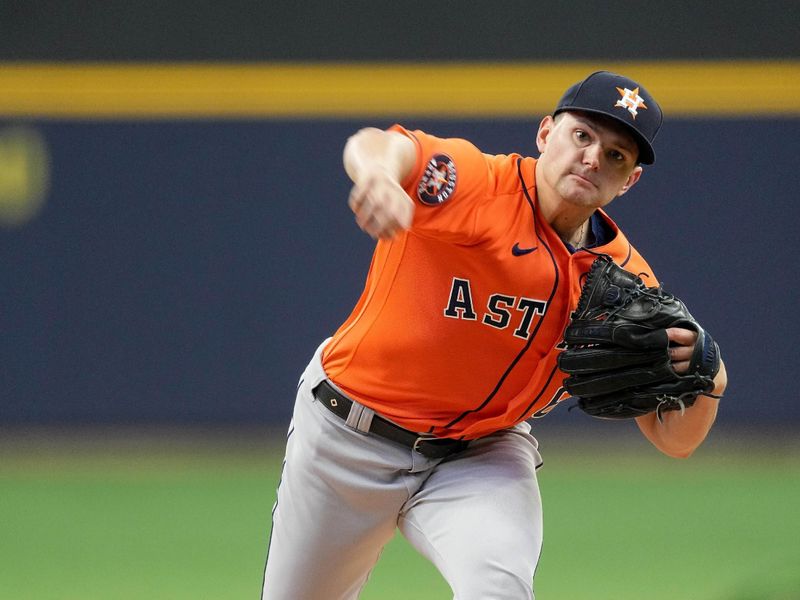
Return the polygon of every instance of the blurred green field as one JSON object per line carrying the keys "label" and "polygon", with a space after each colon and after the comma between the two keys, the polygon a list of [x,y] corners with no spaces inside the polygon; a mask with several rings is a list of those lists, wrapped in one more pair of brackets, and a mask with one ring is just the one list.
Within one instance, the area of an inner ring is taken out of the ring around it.
{"label": "blurred green field", "polygon": [[[40,433],[6,433],[0,441],[0,598],[4,600],[258,599],[269,529],[269,520],[283,452],[277,435],[153,432],[144,435],[114,432],[85,437]],[[626,439],[610,450],[607,441],[541,436],[545,466],[539,473],[546,515],[544,550],[536,581],[537,600],[672,599],[701,600],[800,600],[800,446],[778,439],[758,438],[708,441],[689,462],[666,459],[642,442]],[[363,594],[363,600],[447,599],[452,596],[439,574],[398,537],[386,549]]]}

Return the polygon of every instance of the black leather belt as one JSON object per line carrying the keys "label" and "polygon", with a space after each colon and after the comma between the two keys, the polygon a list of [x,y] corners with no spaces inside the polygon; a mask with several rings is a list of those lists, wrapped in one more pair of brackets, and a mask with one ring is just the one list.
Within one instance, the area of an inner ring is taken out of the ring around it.
{"label": "black leather belt", "polygon": [[[411,449],[428,458],[443,458],[465,449],[468,445],[469,441],[446,438],[436,438],[422,435],[400,427],[376,414],[372,419],[368,432],[394,442]],[[323,381],[312,391],[316,397],[327,409],[346,421],[354,402],[330,385],[327,381]]]}

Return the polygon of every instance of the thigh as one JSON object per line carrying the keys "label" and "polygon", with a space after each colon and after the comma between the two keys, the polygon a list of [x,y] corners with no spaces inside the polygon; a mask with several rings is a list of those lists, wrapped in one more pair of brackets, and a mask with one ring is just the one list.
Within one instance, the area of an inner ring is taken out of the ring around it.
{"label": "thigh", "polygon": [[542,510],[536,474],[541,458],[526,423],[512,430],[503,432],[480,441],[463,453],[438,465],[424,484],[405,507],[399,525],[402,532],[417,549],[434,563],[451,586],[457,599],[533,599],[532,582],[542,543]]}
{"label": "thigh", "polygon": [[352,430],[312,397],[310,384],[300,386],[275,508],[266,568],[263,598],[273,600],[317,599],[332,600],[356,598],[383,547],[394,534],[399,510],[408,497],[405,474],[410,465],[407,453],[384,442]]}

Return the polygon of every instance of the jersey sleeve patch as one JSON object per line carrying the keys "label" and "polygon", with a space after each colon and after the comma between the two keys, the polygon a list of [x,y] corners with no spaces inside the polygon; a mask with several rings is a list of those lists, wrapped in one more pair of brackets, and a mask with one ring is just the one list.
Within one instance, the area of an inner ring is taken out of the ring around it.
{"label": "jersey sleeve patch", "polygon": [[452,158],[445,154],[435,154],[427,163],[417,188],[417,196],[424,205],[435,206],[443,203],[451,197],[455,190],[457,178],[456,166]]}

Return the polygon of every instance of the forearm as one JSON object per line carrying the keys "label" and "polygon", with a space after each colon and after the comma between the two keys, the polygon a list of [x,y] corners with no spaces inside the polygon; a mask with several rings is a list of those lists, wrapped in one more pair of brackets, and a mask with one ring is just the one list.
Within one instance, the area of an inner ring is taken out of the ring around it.
{"label": "forearm", "polygon": [[367,128],[360,131],[348,139],[343,154],[344,167],[353,184],[347,203],[355,215],[358,226],[375,239],[392,239],[398,232],[410,228],[413,219],[414,203],[402,187],[402,183],[411,172],[416,162],[417,152],[415,142],[398,132]]}
{"label": "forearm", "polygon": [[416,160],[416,148],[413,141],[400,133],[372,128],[364,128],[349,138],[344,148],[343,159],[345,170],[352,181],[357,184],[378,171],[386,173],[397,183],[401,183],[412,169]]}
{"label": "forearm", "polygon": [[[693,406],[687,409],[682,415],[680,411],[673,411],[662,414],[662,421],[653,413],[637,418],[637,424],[647,439],[663,453],[676,458],[688,458],[705,439],[715,420],[718,408],[719,400],[708,396],[699,395]],[[716,396],[721,396],[724,392],[727,385],[727,375],[723,362],[715,379],[715,387],[712,393]]]}

